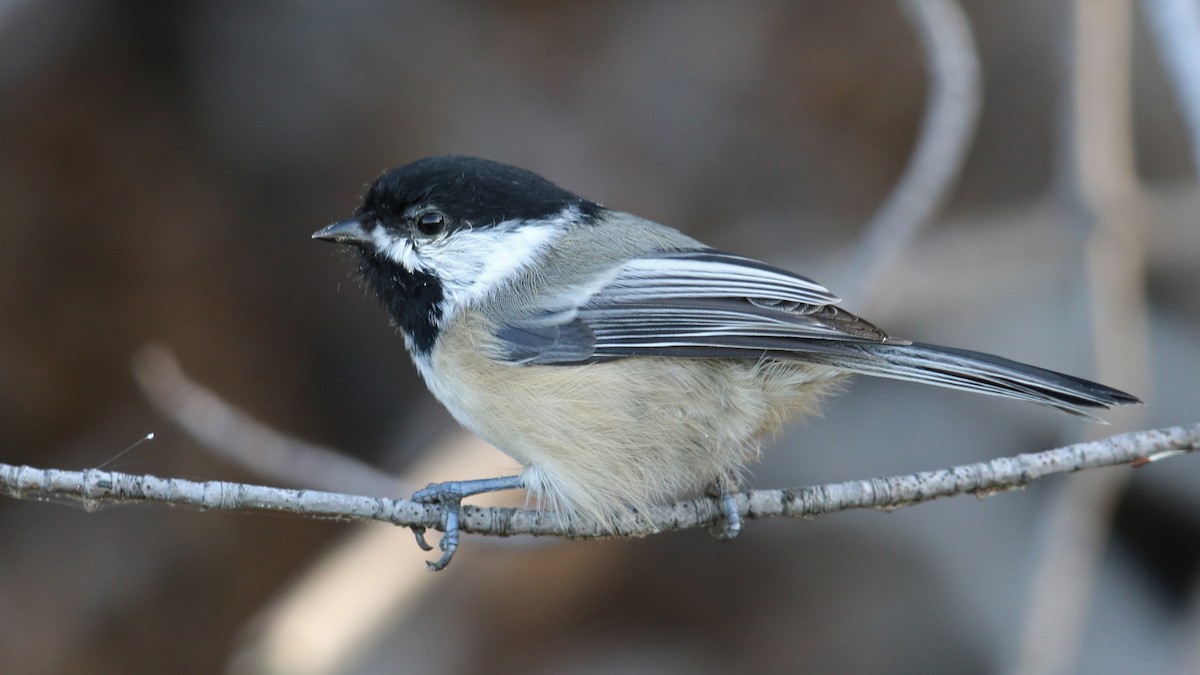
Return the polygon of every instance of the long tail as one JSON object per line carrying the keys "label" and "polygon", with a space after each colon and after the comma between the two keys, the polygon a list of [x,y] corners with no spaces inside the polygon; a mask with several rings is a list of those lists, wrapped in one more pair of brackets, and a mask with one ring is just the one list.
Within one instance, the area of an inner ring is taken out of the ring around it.
{"label": "long tail", "polygon": [[918,382],[1024,400],[1050,407],[1078,416],[1097,420],[1087,409],[1106,409],[1113,406],[1142,403],[1137,397],[1098,383],[984,353],[920,343],[903,344],[886,342],[847,345],[863,355],[841,353],[836,355],[806,355],[806,359],[825,363],[830,366],[868,375]]}

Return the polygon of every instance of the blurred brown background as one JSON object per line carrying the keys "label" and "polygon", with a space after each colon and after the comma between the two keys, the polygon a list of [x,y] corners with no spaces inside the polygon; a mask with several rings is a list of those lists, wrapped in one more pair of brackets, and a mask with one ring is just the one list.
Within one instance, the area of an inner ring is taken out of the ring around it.
{"label": "blurred brown background", "polygon": [[[432,154],[469,153],[525,166],[602,203],[676,226],[714,245],[794,268],[839,290],[855,242],[906,166],[925,109],[926,73],[917,32],[893,2],[612,3],[368,1],[285,3],[10,0],[0,6],[0,462],[70,469],[103,465],[149,430],[159,435],[106,467],[176,477],[273,482],[214,457],[154,411],[135,385],[130,364],[141,345],[161,342],[204,385],[278,430],[335,447],[417,484],[501,473],[512,463],[497,453],[456,476],[407,473],[427,451],[461,442],[454,424],[421,385],[387,319],[353,279],[351,259],[308,238],[318,227],[350,214],[364,185],[386,167]],[[93,514],[53,504],[0,500],[0,661],[10,673],[413,672],[1008,672],[1023,660],[1028,612],[1058,494],[1076,475],[980,502],[966,497],[893,513],[845,513],[807,522],[751,522],[739,541],[720,546],[698,531],[619,543],[489,542],[469,537],[448,572],[427,575],[415,551],[352,574],[363,588],[332,591],[345,606],[318,612],[285,650],[300,655],[366,612],[356,603],[396,595],[336,658],[273,662],[264,644],[289,597],[315,584],[311,565],[374,531],[414,551],[407,532],[270,517],[117,507]],[[1072,2],[963,2],[983,63],[982,112],[966,164],[946,207],[883,280],[868,316],[895,334],[1007,355],[1084,376],[1098,376],[1083,262],[1088,235],[1062,175]],[[822,419],[796,426],[771,446],[751,484],[778,487],[916,471],[1050,447],[1095,434],[1200,420],[1200,244],[1197,181],[1184,125],[1142,14],[1134,10],[1131,78],[1139,203],[1136,232],[1144,252],[1150,364],[1107,383],[1136,389],[1149,406],[1106,430],[1020,404],[890,382],[857,380]],[[1120,493],[1077,645],[1068,649],[1082,672],[1188,672],[1198,665],[1200,528],[1200,461],[1185,456],[1135,472]]]}

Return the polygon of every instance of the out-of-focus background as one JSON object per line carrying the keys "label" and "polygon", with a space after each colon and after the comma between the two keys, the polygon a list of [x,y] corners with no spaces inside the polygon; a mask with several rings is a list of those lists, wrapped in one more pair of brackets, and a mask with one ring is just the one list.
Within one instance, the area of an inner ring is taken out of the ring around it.
{"label": "out-of-focus background", "polygon": [[[158,412],[135,382],[133,362],[147,344],[165,346],[196,381],[272,428],[332,447],[414,484],[505,473],[514,463],[491,449],[451,470],[436,462],[475,444],[427,394],[383,313],[352,276],[352,258],[308,235],[352,211],[364,186],[386,167],[436,153],[475,154],[527,167],[600,202],[678,227],[714,245],[790,267],[840,290],[856,288],[855,247],[914,152],[930,90],[926,55],[914,21],[894,2],[543,2],[387,1],[266,3],[12,0],[0,3],[0,462],[62,468],[106,468],[184,478],[284,482],[212,453]],[[962,497],[888,514],[855,511],[806,521],[751,522],[738,541],[720,546],[698,531],[620,542],[493,541],[468,536],[449,570],[429,575],[407,531],[263,516],[116,507],[92,513],[55,504],[0,500],[0,661],[10,673],[912,672],[1195,672],[1200,666],[1200,460],[1186,456],[1135,471],[1123,468],[1056,478],[983,501]],[[1036,450],[1114,432],[1200,419],[1200,205],[1191,139],[1144,4],[1081,0],[962,1],[982,69],[982,106],[961,172],[936,218],[848,304],[894,334],[1002,354],[1135,390],[1149,405],[1102,428],[1027,405],[900,383],[856,380],[822,418],[789,428],[749,479],[754,487],[783,487],[902,473]],[[288,484],[337,486],[337,470]],[[117,455],[150,430],[158,439]]]}

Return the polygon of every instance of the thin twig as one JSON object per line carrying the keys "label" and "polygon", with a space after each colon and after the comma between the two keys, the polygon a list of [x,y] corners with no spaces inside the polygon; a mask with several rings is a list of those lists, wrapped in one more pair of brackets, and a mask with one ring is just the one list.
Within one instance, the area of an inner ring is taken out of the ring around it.
{"label": "thin twig", "polygon": [[[1200,449],[1200,424],[1128,433],[1046,451],[908,475],[779,490],[755,490],[737,494],[739,514],[752,519],[779,517],[805,518],[857,508],[892,510],[954,495],[971,494],[981,497],[1014,489],[1050,475],[1121,464],[1141,464]],[[17,499],[55,500],[76,503],[91,511],[103,506],[123,504],[156,504],[212,511],[274,512],[345,521],[380,521],[400,526],[440,529],[443,517],[442,507],[393,499],[215,481],[201,482],[100,470],[70,471],[0,464],[0,494]],[[460,523],[462,531],[495,536],[529,535],[589,539],[639,537],[662,531],[681,530],[712,525],[723,516],[719,500],[699,497],[640,512],[629,511],[618,518],[612,531],[583,517],[567,525],[553,513],[510,508],[464,506]]]}
{"label": "thin twig", "polygon": [[870,295],[880,288],[879,282],[906,245],[931,218],[943,201],[959,174],[975,129],[981,102],[981,69],[966,17],[954,0],[904,0],[901,4],[910,20],[917,28],[923,46],[929,81],[927,108],[914,152],[901,179],[868,225],[848,268],[850,275],[839,288],[860,312],[869,306]]}

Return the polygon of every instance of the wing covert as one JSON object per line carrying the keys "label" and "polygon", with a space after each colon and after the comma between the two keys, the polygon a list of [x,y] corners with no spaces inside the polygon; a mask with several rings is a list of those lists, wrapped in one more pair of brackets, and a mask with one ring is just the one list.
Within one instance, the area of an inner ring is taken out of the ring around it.
{"label": "wing covert", "polygon": [[840,300],[816,282],[748,258],[706,249],[643,256],[624,263],[600,289],[587,293],[582,286],[566,291],[556,309],[501,325],[496,334],[506,351],[504,358],[515,363],[542,364],[575,364],[638,356],[760,358],[765,354],[786,358],[806,353],[845,353],[845,343],[883,342],[888,336],[874,326],[833,305]]}

